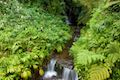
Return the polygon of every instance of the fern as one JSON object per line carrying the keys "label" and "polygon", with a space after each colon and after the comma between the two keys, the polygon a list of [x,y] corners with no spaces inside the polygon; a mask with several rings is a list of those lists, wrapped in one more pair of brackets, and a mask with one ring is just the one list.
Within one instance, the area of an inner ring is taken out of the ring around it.
{"label": "fern", "polygon": [[114,42],[110,42],[112,43],[107,46],[108,50],[107,49],[108,54],[105,60],[106,63],[110,65],[108,66],[114,66],[114,63],[118,61],[119,59],[120,61],[120,44],[116,41]]}
{"label": "fern", "polygon": [[[34,65],[42,66],[42,62],[43,64],[47,61],[43,62],[43,60],[54,50],[56,49],[61,52],[64,45],[71,36],[70,33],[70,29],[60,18],[46,12],[37,6],[31,6],[28,4],[21,3],[17,0],[1,0],[0,3],[0,24],[3,24],[1,25],[0,26],[0,80],[11,80],[16,79],[16,80],[20,79],[20,76],[22,72],[28,70],[30,71],[31,67]],[[52,3],[53,6],[59,6],[57,5]],[[53,1],[57,2],[58,1],[52,0]],[[45,0],[42,2],[47,1]],[[53,8],[52,11],[54,10]]]}
{"label": "fern", "polygon": [[75,55],[76,58],[75,59],[76,65],[91,65],[89,64],[94,63],[100,60],[101,62],[105,57],[104,56],[100,54],[96,54],[90,51],[84,50],[79,50],[79,53]]}
{"label": "fern", "polygon": [[[80,77],[80,80],[105,80],[110,78],[114,76],[119,69],[119,67],[115,65],[119,65],[120,61],[120,18],[119,9],[120,4],[119,0],[104,0],[100,2],[100,4],[94,8],[93,7],[92,17],[88,23],[87,22],[87,27],[82,29],[81,32],[81,37],[75,42],[74,43],[71,49],[71,55],[73,55],[75,64],[75,69],[77,70]],[[86,4],[89,4],[88,7],[92,5],[88,3],[93,0],[89,0],[88,2],[80,1],[87,6]],[[119,80],[118,76],[117,78],[114,78],[114,80]],[[115,10],[111,10],[114,9],[115,7]],[[79,1],[81,0],[76,0]],[[84,0],[86,1],[88,0]],[[117,70],[114,70],[115,69]],[[112,73],[113,72],[115,73]]]}
{"label": "fern", "polygon": [[110,77],[111,69],[110,68],[105,66],[101,64],[102,65],[92,65],[90,69],[88,71],[88,76],[87,74],[88,80],[104,80]]}

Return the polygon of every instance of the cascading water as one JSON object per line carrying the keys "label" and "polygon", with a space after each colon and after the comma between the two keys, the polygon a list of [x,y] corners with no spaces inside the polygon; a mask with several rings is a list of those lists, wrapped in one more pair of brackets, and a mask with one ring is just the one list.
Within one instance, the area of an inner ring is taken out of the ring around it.
{"label": "cascading water", "polygon": [[76,72],[75,71],[68,68],[64,68],[62,80],[78,80],[78,76]]}
{"label": "cascading water", "polygon": [[[45,72],[45,75],[43,76],[43,80],[78,80],[78,76],[77,73],[74,70],[70,69],[63,66],[62,66],[63,67],[63,72],[61,77],[59,77],[60,75],[57,75],[57,72],[55,71],[55,64],[56,64],[56,60],[55,59],[51,59],[50,63],[48,64],[48,68],[47,71]],[[56,79],[54,79],[53,77],[56,77]],[[59,77],[59,79],[57,79],[57,77]],[[59,71],[58,72],[59,73]],[[62,69],[61,70],[62,70]]]}
{"label": "cascading water", "polygon": [[70,69],[66,68],[64,68],[63,75],[62,79],[65,80],[69,80],[70,71],[72,71]]}
{"label": "cascading water", "polygon": [[78,80],[78,74],[73,70],[71,70],[71,80]]}
{"label": "cascading water", "polygon": [[46,79],[51,78],[58,75],[57,74],[57,73],[54,69],[56,62],[56,60],[55,59],[51,59],[50,63],[48,65],[48,70],[46,71],[44,77],[43,75],[43,79]]}
{"label": "cascading water", "polygon": [[55,59],[51,59],[51,60],[48,66],[48,71],[54,71],[55,66],[56,62],[56,60]]}

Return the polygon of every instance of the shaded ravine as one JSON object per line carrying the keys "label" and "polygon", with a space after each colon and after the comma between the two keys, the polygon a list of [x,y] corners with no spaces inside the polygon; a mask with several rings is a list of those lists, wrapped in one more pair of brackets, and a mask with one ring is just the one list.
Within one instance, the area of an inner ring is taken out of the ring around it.
{"label": "shaded ravine", "polygon": [[[48,68],[46,71],[45,76],[44,74],[43,79],[40,80],[62,80],[64,77],[64,80],[78,80],[76,76],[77,75],[75,71],[73,70],[74,66],[72,55],[71,57],[69,53],[71,46],[73,45],[73,41],[74,43],[78,38],[80,34],[80,27],[78,26],[70,26],[72,31],[73,31],[72,38],[66,43],[64,48],[63,48],[62,52],[59,52],[59,53],[55,50],[51,55],[51,60],[49,64],[48,65],[48,66],[50,65],[52,60],[54,59],[56,62],[56,64],[54,64],[52,61],[52,65],[55,65],[54,67],[54,71],[53,69],[51,70],[50,71],[49,66]],[[54,77],[49,77],[52,76]],[[47,77],[48,75],[48,79]]]}
{"label": "shaded ravine", "polygon": [[[77,12],[80,11],[80,7],[75,7],[71,4],[73,4],[71,1],[72,0],[64,0],[66,4],[66,13],[67,19],[65,20],[66,24],[68,24],[71,29],[72,37],[65,45],[65,46],[62,51],[63,52],[57,53],[59,52],[55,51],[51,54],[51,59],[50,64],[53,59],[56,61],[56,62],[53,67],[54,67],[54,71],[52,68],[52,70],[48,70],[49,68],[48,66],[48,68],[45,73],[45,74],[41,80],[78,80],[78,78],[77,74],[74,70],[74,64],[72,56],[71,57],[69,53],[71,46],[72,48],[73,42],[75,42],[80,36],[80,30],[82,27],[82,25],[80,26],[77,25],[77,19],[79,15],[77,13],[76,15],[76,10]],[[70,2],[69,4],[68,1],[70,1]],[[49,63],[48,65],[50,65]]]}
{"label": "shaded ravine", "polygon": [[[69,53],[71,46],[72,48],[73,42],[75,42],[80,36],[80,29],[81,29],[83,25],[79,26],[77,24],[77,19],[79,15],[77,14],[76,13],[76,12],[80,12],[80,7],[74,7],[73,2],[72,4],[71,0],[64,0],[66,4],[66,13],[67,19],[63,20],[67,23],[65,24],[68,24],[71,29],[72,37],[65,45],[65,46],[62,51],[63,52],[59,52],[59,53],[55,50],[54,50],[49,59],[48,64],[48,68],[47,65],[42,67],[46,69],[43,70],[45,70],[45,74],[43,76],[39,76],[39,71],[36,71],[36,74],[33,76],[37,76],[32,79],[33,80],[63,80],[64,77],[64,80],[79,80],[76,78],[77,79],[72,79],[75,78],[77,74],[76,73],[73,69],[74,69],[74,64],[72,56],[71,57]],[[52,68],[50,68],[50,65],[52,65]],[[69,77],[71,76],[71,78],[67,78]],[[52,64],[51,62],[52,60]],[[54,66],[54,70],[53,68]]]}
{"label": "shaded ravine", "polygon": [[[71,79],[74,77],[75,78],[77,74],[76,73],[73,69],[74,69],[74,64],[72,56],[71,57],[69,52],[71,47],[72,47],[73,43],[74,42],[78,39],[80,35],[80,31],[81,27],[79,26],[70,26],[72,25],[68,26],[71,28],[72,34],[72,38],[66,43],[64,48],[63,48],[62,52],[57,52],[55,49],[50,56],[50,58],[48,58],[45,62],[49,63],[48,64],[44,66],[42,66],[44,69],[45,74],[43,76],[39,76],[39,71],[36,71],[34,75],[33,76],[32,80],[63,80],[62,78],[66,78],[64,80],[76,80],[76,79],[79,80],[77,78],[75,79]],[[52,78],[46,78],[50,76]],[[70,79],[67,77],[67,76],[71,77],[70,78]],[[50,65],[55,65],[51,67]],[[74,76],[72,77],[69,76]],[[56,75],[57,73],[57,77]]]}
{"label": "shaded ravine", "polygon": [[[66,80],[67,76],[69,76],[70,73],[71,75],[72,76],[75,76],[75,71],[73,70],[74,66],[74,64],[72,56],[71,57],[69,53],[71,46],[72,48],[73,42],[74,42],[79,38],[80,34],[80,28],[82,27],[78,26],[70,26],[72,25],[68,26],[71,28],[72,34],[72,38],[66,43],[64,48],[63,48],[62,52],[59,52],[59,53],[55,50],[53,51],[49,58],[44,61],[48,64],[47,65],[43,65],[42,67],[44,70],[45,74],[42,76],[39,75],[39,70],[34,71],[33,73],[34,73],[32,77],[32,80],[62,80],[63,76]],[[45,77],[43,76],[48,77],[44,75],[46,74],[49,75],[49,74],[53,74],[53,77],[51,78],[43,78]],[[48,65],[50,64],[54,65],[54,69],[50,66]],[[51,63],[52,58],[53,59],[57,61],[54,61]],[[76,79],[71,79],[73,78],[71,77],[72,78],[70,79],[67,80],[74,80]],[[57,77],[56,75],[57,72]],[[66,75],[67,73],[68,75]]]}

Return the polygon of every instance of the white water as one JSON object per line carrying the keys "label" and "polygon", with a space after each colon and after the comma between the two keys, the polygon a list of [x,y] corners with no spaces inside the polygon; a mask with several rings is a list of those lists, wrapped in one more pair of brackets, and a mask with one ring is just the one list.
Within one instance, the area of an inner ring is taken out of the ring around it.
{"label": "white water", "polygon": [[62,79],[65,80],[78,80],[78,76],[76,72],[75,71],[68,68],[64,68],[63,75]]}
{"label": "white water", "polygon": [[73,70],[71,70],[71,80],[78,80],[78,74]]}
{"label": "white water", "polygon": [[[47,80],[45,79],[49,80],[53,80],[52,79],[54,76],[57,77],[57,73],[54,68],[55,68],[56,60],[55,59],[51,59],[50,63],[48,65],[48,70],[46,71],[44,77],[43,75],[43,80]],[[78,76],[76,72],[75,71],[68,68],[65,68],[64,66],[62,77],[62,79],[57,79],[60,80],[78,80]],[[58,76],[59,76],[59,75],[58,74]]]}
{"label": "white water", "polygon": [[51,59],[51,60],[48,66],[48,71],[54,71],[55,66],[56,62],[56,60],[55,59]]}
{"label": "white water", "polygon": [[53,71],[47,71],[44,76],[43,79],[44,79],[53,78],[51,77],[57,76],[57,72]]}
{"label": "white water", "polygon": [[70,71],[72,71],[70,69],[66,68],[64,68],[63,75],[62,79],[65,80],[69,80]]}
{"label": "white water", "polygon": [[52,59],[51,59],[50,63],[49,63],[47,72],[45,72],[45,75],[43,77],[44,79],[51,78],[54,76],[57,76],[57,72],[54,70],[56,62],[56,60]]}

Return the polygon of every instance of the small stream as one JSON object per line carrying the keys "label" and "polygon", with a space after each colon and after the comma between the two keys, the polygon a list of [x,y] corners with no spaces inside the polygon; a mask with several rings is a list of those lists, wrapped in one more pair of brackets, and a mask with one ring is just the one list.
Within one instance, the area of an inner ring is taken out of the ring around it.
{"label": "small stream", "polygon": [[80,27],[78,26],[79,27],[75,26],[70,26],[73,31],[74,32],[71,40],[69,41],[68,42],[62,52],[59,53],[55,51],[53,53],[51,56],[51,59],[48,65],[47,70],[46,70],[44,75],[42,79],[43,80],[78,80],[78,75],[74,69],[73,69],[74,67],[73,60],[71,56],[69,54],[69,50],[75,40],[76,41],[78,39],[80,32]]}
{"label": "small stream", "polygon": [[78,80],[78,75],[74,69],[74,67],[73,58],[69,55],[69,51],[74,42],[79,38],[80,34],[80,29],[82,28],[82,24],[81,26],[78,26],[77,21],[78,15],[79,17],[79,13],[81,9],[81,8],[77,6],[77,7],[72,6],[75,4],[71,2],[73,1],[71,0],[65,0],[66,6],[66,16],[69,18],[65,20],[66,24],[68,24],[71,29],[71,31],[73,31],[72,37],[71,40],[67,41],[69,42],[65,44],[65,47],[62,52],[59,53],[56,51],[55,50],[51,56],[51,59],[48,65],[47,70],[46,70],[44,75],[41,80]]}
{"label": "small stream", "polygon": [[48,70],[46,71],[44,77],[43,75],[43,80],[78,80],[78,76],[76,72],[73,70],[69,68],[65,67],[64,67],[60,69],[62,72],[62,76],[60,76],[56,73],[59,73],[59,69],[57,72],[57,70],[55,71],[54,67],[55,69],[55,64],[57,64],[57,63],[55,59],[51,59],[50,63],[48,65]]}
{"label": "small stream", "polygon": [[[74,43],[78,38],[80,34],[80,27],[78,26],[70,26],[73,32],[72,37],[65,45],[65,46],[62,51],[63,52],[58,53],[56,50],[51,54],[50,58],[45,60],[45,62],[49,63],[47,65],[46,67],[46,64],[42,66],[42,68],[44,71],[45,72],[43,76],[41,76],[39,75],[39,71],[37,70],[32,73],[34,73],[32,77],[32,80],[78,80],[78,75],[74,69],[74,65],[73,58],[70,56],[69,51],[72,45],[73,45],[73,41]],[[50,62],[47,62],[48,61]]]}
{"label": "small stream", "polygon": [[56,73],[55,68],[56,60],[55,59],[51,59],[50,63],[48,64],[48,68],[43,77],[43,80],[49,80],[47,79],[52,80],[50,79],[57,76],[57,71]]}
{"label": "small stream", "polygon": [[[46,67],[46,64],[42,66],[42,68],[44,71],[45,72],[43,76],[41,76],[39,75],[39,71],[37,70],[32,72],[35,74],[33,74],[31,79],[29,80],[33,79],[31,80],[78,80],[78,75],[74,69],[74,65],[73,58],[70,56],[69,51],[73,44],[73,42],[75,42],[80,36],[80,30],[82,27],[76,25],[78,24],[73,23],[75,24],[71,23],[71,19],[70,21],[68,17],[68,20],[66,20],[66,24],[68,24],[71,29],[71,30],[73,34],[72,33],[72,38],[66,43],[64,48],[63,48],[62,52],[58,53],[56,50],[52,52],[54,53],[51,54],[51,58],[49,59],[47,59],[44,61],[48,63]],[[47,62],[48,61],[50,62]]]}

